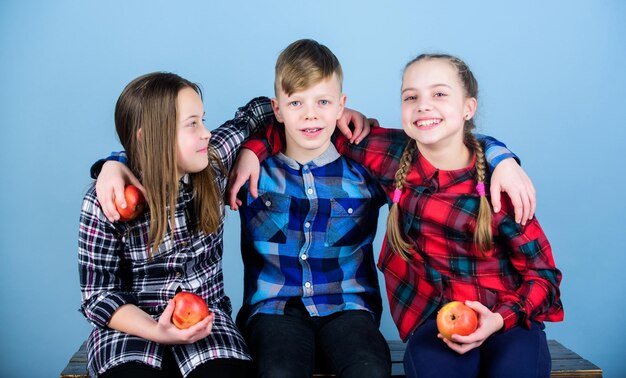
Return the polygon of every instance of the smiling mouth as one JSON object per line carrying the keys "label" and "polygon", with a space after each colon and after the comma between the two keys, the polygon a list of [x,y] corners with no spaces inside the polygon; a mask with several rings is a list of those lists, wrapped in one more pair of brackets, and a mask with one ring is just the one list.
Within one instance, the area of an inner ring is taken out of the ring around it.
{"label": "smiling mouth", "polygon": [[306,128],[308,129],[303,129],[302,132],[307,133],[316,133],[322,130],[322,128]]}
{"label": "smiling mouth", "polygon": [[414,122],[414,125],[420,128],[424,128],[433,127],[438,125],[443,121],[440,119],[429,119],[425,120],[419,120]]}

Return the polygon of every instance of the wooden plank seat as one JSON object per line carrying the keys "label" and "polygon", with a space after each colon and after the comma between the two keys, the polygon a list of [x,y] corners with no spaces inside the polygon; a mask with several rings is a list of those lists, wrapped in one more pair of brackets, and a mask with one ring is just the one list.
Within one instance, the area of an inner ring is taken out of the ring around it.
{"label": "wooden plank seat", "polygon": [[[548,340],[548,345],[550,350],[552,361],[552,366],[551,377],[584,377],[588,378],[597,377],[602,377],[602,370],[597,366],[582,357],[573,351],[565,347],[556,340]],[[86,367],[87,363],[86,348],[86,342],[84,342],[71,358],[69,362],[60,375],[61,378],[87,378],[88,376]],[[398,340],[392,340],[388,342],[391,351],[392,369],[392,377],[405,377],[402,363],[405,349],[405,344]],[[334,377],[334,374],[326,373],[316,373],[313,377]]]}

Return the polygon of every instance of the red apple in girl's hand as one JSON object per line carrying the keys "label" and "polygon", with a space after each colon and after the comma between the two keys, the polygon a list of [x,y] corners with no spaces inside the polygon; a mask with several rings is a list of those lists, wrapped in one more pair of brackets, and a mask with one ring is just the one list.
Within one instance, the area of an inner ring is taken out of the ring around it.
{"label": "red apple in girl's hand", "polygon": [[472,333],[477,329],[478,323],[476,312],[471,308],[459,301],[452,301],[443,306],[438,312],[436,321],[439,332],[443,337],[450,340],[453,334],[457,334],[462,336],[466,336]]}
{"label": "red apple in girl's hand", "polygon": [[117,210],[120,215],[120,221],[126,222],[132,220],[142,213],[145,207],[145,200],[142,193],[136,186],[132,185],[126,185],[124,191],[124,195],[126,202],[126,208],[120,208],[117,204],[116,200],[116,206]]}
{"label": "red apple in girl's hand", "polygon": [[205,301],[199,296],[193,293],[180,291],[173,298],[175,305],[174,311],[172,317],[172,322],[178,329],[186,329],[196,324],[208,316],[210,312]]}

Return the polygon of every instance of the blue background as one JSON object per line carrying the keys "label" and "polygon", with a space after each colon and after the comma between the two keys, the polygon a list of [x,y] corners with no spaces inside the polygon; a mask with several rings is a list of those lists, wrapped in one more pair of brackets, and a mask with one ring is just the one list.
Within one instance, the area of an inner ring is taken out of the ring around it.
{"label": "blue background", "polygon": [[[566,321],[546,327],[548,334],[603,368],[607,377],[626,377],[625,346],[626,299],[624,282],[626,214],[624,167],[626,89],[626,2],[616,1],[439,2],[289,1],[251,2],[159,1],[5,1],[0,2],[0,126],[1,130],[0,313],[0,376],[57,376],[91,328],[78,311],[80,301],[76,260],[78,215],[82,197],[89,183],[88,168],[94,160],[120,148],[113,127],[114,104],[123,87],[137,75],[157,70],[172,71],[203,85],[208,125],[215,127],[254,95],[272,95],[273,66],[279,51],[298,38],[314,38],[330,47],[343,64],[348,105],[376,118],[385,126],[399,127],[399,88],[403,64],[422,51],[448,52],[460,56],[471,66],[481,86],[478,117],[479,130],[504,140],[521,158],[538,191],[538,216],[552,244],[557,264],[563,272],[562,294]],[[224,266],[227,291],[237,310],[241,302],[242,268],[239,255],[237,214],[229,211]],[[381,327],[387,338],[398,338],[389,314],[385,313]]]}

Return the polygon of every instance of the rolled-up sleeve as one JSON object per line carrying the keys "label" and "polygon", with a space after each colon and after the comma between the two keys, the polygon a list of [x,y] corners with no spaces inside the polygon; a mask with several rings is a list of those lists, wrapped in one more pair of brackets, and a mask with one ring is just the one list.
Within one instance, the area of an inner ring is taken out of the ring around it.
{"label": "rolled-up sleeve", "polygon": [[101,210],[95,194],[95,189],[92,187],[85,196],[81,209],[78,243],[78,264],[82,302],[80,310],[93,325],[101,328],[106,327],[113,313],[122,305],[137,302],[135,295],[122,291],[121,264],[121,255],[123,251],[123,225],[118,225],[107,220]]}
{"label": "rolled-up sleeve", "polygon": [[[511,216],[506,216],[499,223],[499,235],[508,243],[511,252],[510,261],[521,276],[521,281],[517,290],[504,298],[502,302],[493,310],[503,315],[505,331],[518,324],[529,328],[531,320],[541,321],[545,320],[556,321],[562,320],[563,314],[559,287],[562,275],[555,265],[550,244],[535,217],[525,226],[518,226]],[[511,214],[513,210],[507,198],[505,212]]]}

